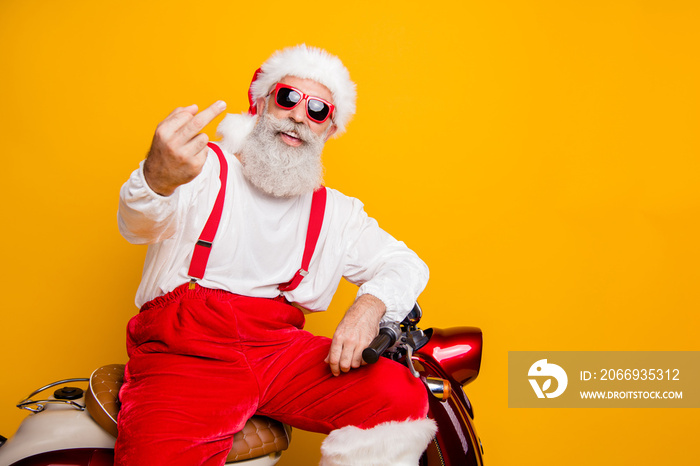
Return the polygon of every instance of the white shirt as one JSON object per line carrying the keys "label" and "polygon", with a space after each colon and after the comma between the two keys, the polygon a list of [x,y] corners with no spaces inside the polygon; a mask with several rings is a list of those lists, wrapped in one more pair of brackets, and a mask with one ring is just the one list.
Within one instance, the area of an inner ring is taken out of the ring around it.
{"label": "white shirt", "polygon": [[[198,282],[201,286],[253,297],[273,298],[279,295],[278,285],[289,281],[301,265],[310,213],[312,193],[289,199],[272,197],[255,188],[243,176],[241,164],[236,157],[224,151],[229,167],[229,172],[222,218],[213,244],[204,278]],[[377,222],[366,214],[360,201],[327,187],[327,201],[323,224],[315,251],[309,266],[309,273],[295,290],[282,293],[287,299],[315,312],[327,309],[342,277],[360,286],[358,295],[371,294],[384,302],[388,310],[383,320],[401,320],[410,311],[428,281],[428,267],[404,243],[396,240],[378,226]],[[154,193],[145,181],[142,163],[121,188],[118,220],[120,233],[132,244],[149,244],[141,281],[136,297],[137,306],[169,292],[191,279],[187,274],[194,246],[211,211],[220,186],[218,158],[211,148],[201,173],[192,181],[177,188],[172,195],[166,197]]]}

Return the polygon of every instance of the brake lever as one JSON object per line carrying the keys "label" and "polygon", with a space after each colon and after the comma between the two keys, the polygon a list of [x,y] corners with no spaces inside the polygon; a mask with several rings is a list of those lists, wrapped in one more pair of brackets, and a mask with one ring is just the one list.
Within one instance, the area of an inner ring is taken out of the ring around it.
{"label": "brake lever", "polygon": [[412,375],[416,378],[420,378],[419,374],[414,367],[412,360],[413,348],[411,344],[407,344],[406,347],[406,358],[407,366]]}

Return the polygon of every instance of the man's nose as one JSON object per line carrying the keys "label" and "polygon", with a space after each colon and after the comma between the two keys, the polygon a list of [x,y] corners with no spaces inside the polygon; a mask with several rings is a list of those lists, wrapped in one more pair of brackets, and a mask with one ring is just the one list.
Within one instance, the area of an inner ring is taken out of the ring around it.
{"label": "man's nose", "polygon": [[306,116],[306,104],[307,106],[306,100],[302,100],[297,106],[290,110],[290,117],[295,121],[301,123],[305,122]]}

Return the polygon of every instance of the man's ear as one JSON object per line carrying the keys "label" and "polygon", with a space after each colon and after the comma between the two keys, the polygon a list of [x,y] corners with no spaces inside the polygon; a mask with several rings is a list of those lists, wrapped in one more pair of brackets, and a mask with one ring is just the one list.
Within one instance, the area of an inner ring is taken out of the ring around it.
{"label": "man's ear", "polygon": [[333,134],[337,131],[337,127],[334,123],[329,129],[325,138],[325,140],[324,142],[331,138]]}
{"label": "man's ear", "polygon": [[266,102],[266,98],[264,97],[259,97],[256,102],[256,107],[257,115],[263,115],[264,113]]}

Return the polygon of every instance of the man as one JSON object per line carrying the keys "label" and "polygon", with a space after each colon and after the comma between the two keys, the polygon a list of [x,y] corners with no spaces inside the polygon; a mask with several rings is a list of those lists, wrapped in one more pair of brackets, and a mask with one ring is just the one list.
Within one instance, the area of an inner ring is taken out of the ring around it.
{"label": "man", "polygon": [[[119,230],[132,243],[149,245],[142,280],[135,300],[142,311],[129,322],[127,344],[129,358],[121,398],[116,464],[222,464],[235,434],[255,412],[300,428],[329,434],[322,447],[322,465],[415,465],[436,430],[428,418],[426,389],[402,365],[383,359],[371,367],[363,365],[361,353],[376,335],[381,320],[403,320],[427,282],[428,268],[413,252],[378,227],[358,201],[322,186],[321,151],[326,140],[343,132],[355,109],[355,86],[341,61],[323,50],[299,45],[273,54],[256,73],[249,92],[251,107],[248,114],[228,115],[219,126],[221,144],[207,146],[207,136],[199,132],[226,108],[221,101],[198,113],[196,106],[175,109],[157,128],[148,157],[121,188]],[[303,332],[304,312],[326,310],[342,276],[360,286],[357,299],[340,321],[332,340]]]}

